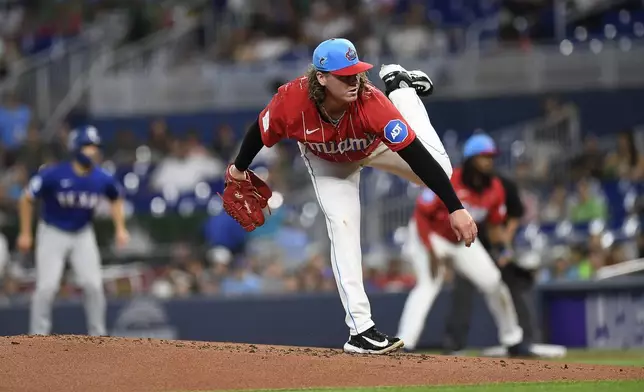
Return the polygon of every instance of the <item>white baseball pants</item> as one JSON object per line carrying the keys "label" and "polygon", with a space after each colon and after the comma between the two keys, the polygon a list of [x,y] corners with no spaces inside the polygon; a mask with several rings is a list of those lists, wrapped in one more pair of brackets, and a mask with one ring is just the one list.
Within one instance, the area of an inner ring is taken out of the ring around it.
{"label": "white baseball pants", "polygon": [[51,320],[52,306],[55,296],[59,289],[67,255],[69,255],[72,269],[75,273],[84,292],[84,302],[89,335],[97,336],[106,335],[105,316],[106,307],[101,270],[100,256],[93,228],[88,227],[76,233],[69,233],[41,222],[37,228],[35,249],[36,273],[36,288],[32,297],[30,320],[30,334],[48,335],[51,330]]}
{"label": "white baseball pants", "polygon": [[[454,269],[472,282],[483,294],[489,309],[497,325],[499,342],[505,346],[511,346],[520,343],[523,338],[523,331],[519,325],[515,308],[508,288],[501,278],[500,271],[480,241],[476,241],[468,248],[462,243],[455,244],[436,234],[431,234],[429,239],[434,253],[440,259],[448,257],[452,260]],[[430,275],[430,263],[437,260],[431,260],[428,252],[418,233],[415,221],[413,218],[409,223],[407,239],[403,247],[403,256],[411,263],[417,278],[417,284],[411,291],[406,301],[400,321],[398,335],[405,343],[406,347],[412,349],[416,347],[430,309],[442,287],[444,274],[444,267],[440,266],[436,278]]]}
{"label": "white baseball pants", "polygon": [[[326,220],[327,230],[331,245],[331,262],[340,297],[346,313],[345,321],[352,335],[360,334],[373,326],[370,304],[364,289],[362,269],[362,254],[360,238],[360,224],[361,216],[359,190],[360,168],[366,166],[383,170],[422,185],[422,181],[416,175],[405,161],[396,153],[382,145],[368,158],[363,161],[342,163],[331,162],[318,158],[307,149],[305,145],[300,144],[301,153],[310,174],[318,202]],[[430,121],[423,104],[413,88],[402,88],[392,92],[388,97],[416,133],[417,137],[447,173],[451,177],[452,166],[443,146]]]}

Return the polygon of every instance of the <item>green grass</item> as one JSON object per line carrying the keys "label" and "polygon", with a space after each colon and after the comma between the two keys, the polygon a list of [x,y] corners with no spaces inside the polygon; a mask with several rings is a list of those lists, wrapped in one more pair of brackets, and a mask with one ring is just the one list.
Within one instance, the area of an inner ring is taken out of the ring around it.
{"label": "green grass", "polygon": [[[644,380],[637,380],[633,381],[610,381],[556,382],[516,383],[499,383],[476,385],[439,386],[391,387],[363,388],[345,388],[289,389],[246,391],[249,392],[289,392],[293,391],[312,392],[405,392],[518,392],[602,392],[606,391],[613,392],[637,392],[644,391]],[[644,367],[644,350],[568,350],[568,355],[564,358],[552,359],[552,361],[572,363],[580,363],[604,365],[629,366],[639,366]],[[470,351],[468,355],[477,355],[479,351]],[[430,351],[425,353],[431,355],[435,355],[439,353]]]}
{"label": "green grass", "polygon": [[552,360],[557,362],[578,363],[621,366],[637,366],[644,367],[644,351],[640,350],[574,350],[568,350],[566,357]]}
{"label": "green grass", "polygon": [[432,386],[398,387],[356,388],[336,389],[332,388],[306,389],[257,390],[248,392],[263,392],[267,391],[276,392],[296,392],[368,392],[372,391],[377,392],[472,392],[532,392],[536,391],[543,392],[602,392],[606,391],[615,392],[639,392],[644,390],[644,380],[640,381],[612,381],[590,382],[565,382],[521,383],[510,383],[475,385],[453,386]]}
{"label": "green grass", "polygon": [[[591,364],[604,365],[627,366],[637,366],[644,367],[644,350],[603,350],[569,349],[565,358],[548,359],[544,359],[558,362]],[[479,351],[468,351],[466,355],[471,356],[475,356],[480,355]],[[439,353],[434,351],[427,351],[426,354],[433,355],[439,355]]]}

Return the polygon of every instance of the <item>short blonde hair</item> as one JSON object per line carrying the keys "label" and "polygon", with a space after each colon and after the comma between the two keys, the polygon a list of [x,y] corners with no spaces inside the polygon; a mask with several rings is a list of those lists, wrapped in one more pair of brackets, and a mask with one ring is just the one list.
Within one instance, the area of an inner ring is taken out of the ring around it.
{"label": "short blonde hair", "polygon": [[[312,65],[310,65],[306,73],[306,76],[308,80],[308,95],[311,100],[318,105],[320,105],[324,102],[326,95],[326,88],[320,84],[317,78],[317,74],[318,70]],[[361,96],[364,91],[366,84],[370,82],[367,77],[366,72],[361,72],[358,76],[359,83],[358,96]]]}

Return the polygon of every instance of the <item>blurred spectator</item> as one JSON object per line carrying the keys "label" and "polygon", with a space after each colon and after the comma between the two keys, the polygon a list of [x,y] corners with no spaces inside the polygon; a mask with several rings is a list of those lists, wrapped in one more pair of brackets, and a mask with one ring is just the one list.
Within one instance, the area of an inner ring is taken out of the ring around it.
{"label": "blurred spectator", "polygon": [[519,196],[522,203],[524,207],[524,214],[520,222],[522,225],[527,224],[531,222],[535,222],[539,220],[540,212],[540,204],[539,195],[531,190],[524,187],[519,187]]}
{"label": "blurred spectator", "polygon": [[291,291],[293,288],[286,285],[284,265],[279,260],[275,260],[270,263],[265,267],[263,275],[263,285],[262,290],[264,293],[271,294],[282,293],[287,291]]}
{"label": "blurred spectator", "polygon": [[430,54],[434,56],[443,55],[447,52],[447,39],[444,33],[437,29],[432,30],[426,18],[427,12],[425,4],[421,2],[413,2],[404,16],[404,23],[389,30],[386,36],[386,41],[390,50],[394,56],[401,59],[418,58],[425,58]]}
{"label": "blurred spectator", "polygon": [[571,248],[569,263],[566,270],[564,274],[564,278],[568,280],[578,280],[587,274],[589,269],[587,266],[589,263],[589,256],[588,249],[580,245]]}
{"label": "blurred spectator", "polygon": [[227,124],[222,124],[215,132],[212,147],[214,152],[226,163],[231,162],[235,155],[238,147],[237,136],[231,126]]}
{"label": "blurred spectator", "polygon": [[10,93],[6,95],[4,103],[0,108],[0,134],[2,146],[8,151],[14,151],[18,149],[26,138],[28,128],[32,120],[32,111],[28,106],[20,102],[16,96]]}
{"label": "blurred spectator", "polygon": [[171,250],[171,263],[166,273],[167,278],[172,285],[174,296],[182,297],[191,295],[197,292],[197,275],[203,271],[199,266],[201,262],[192,251],[188,244],[180,243],[174,245]]}
{"label": "blurred spectator", "polygon": [[191,130],[186,133],[185,138],[185,143],[186,143],[185,147],[187,151],[188,156],[197,157],[197,156],[204,157],[209,157],[209,153],[205,146],[201,143],[198,131]]}
{"label": "blurred spectator", "polygon": [[623,179],[634,181],[639,181],[644,180],[644,156],[639,152],[634,139],[634,132],[629,130],[620,132],[617,137],[617,150],[609,154],[605,161],[604,169],[604,173],[607,177]]}
{"label": "blurred spectator", "polygon": [[406,273],[403,270],[404,263],[402,259],[398,258],[392,258],[389,262],[387,270],[383,274],[379,274],[375,281],[375,285],[381,290],[388,292],[398,292],[411,290],[415,284],[415,278],[412,274]]}
{"label": "blurred spectator", "polygon": [[207,246],[211,249],[222,247],[230,252],[231,256],[236,256],[240,254],[244,251],[248,233],[228,214],[223,211],[220,213],[209,217],[204,226],[204,235]]}
{"label": "blurred spectator", "polygon": [[574,158],[572,163],[573,177],[578,178],[588,176],[599,179],[603,176],[603,167],[604,155],[599,146],[599,141],[597,137],[593,135],[589,135],[585,138],[582,152],[576,157]]}
{"label": "blurred spectator", "polygon": [[[614,265],[622,262],[627,261],[632,258],[627,256],[624,246],[618,243],[614,243],[609,249],[605,264],[608,265]],[[643,256],[639,256],[635,255],[636,256],[632,259]]]}
{"label": "blurred spectator", "polygon": [[151,152],[151,160],[156,163],[169,153],[171,142],[167,124],[164,119],[156,119],[151,122],[148,137],[147,144]]}
{"label": "blurred spectator", "polygon": [[549,196],[545,205],[542,207],[540,215],[540,221],[546,223],[556,222],[567,217],[567,210],[568,194],[565,186],[559,184],[554,187]]}
{"label": "blurred spectator", "polygon": [[19,150],[17,155],[26,166],[29,174],[35,173],[41,165],[52,160],[53,160],[53,155],[49,150],[49,148],[42,143],[41,139],[40,130],[35,125],[31,125],[28,130],[25,142]]}
{"label": "blurred spectator", "polygon": [[326,266],[323,261],[324,260],[314,258],[299,270],[299,291],[308,292],[317,292],[330,291],[335,289],[332,272]]}
{"label": "blurred spectator", "polygon": [[9,168],[2,176],[0,181],[1,185],[5,191],[5,196],[15,204],[18,200],[29,179],[29,173],[27,167],[22,163],[18,163]]}
{"label": "blurred spectator", "polygon": [[118,166],[128,166],[133,164],[136,160],[136,149],[138,144],[135,133],[129,129],[117,131],[115,140],[110,149],[108,149],[108,153],[114,163]]}
{"label": "blurred spectator", "polygon": [[261,278],[251,271],[251,265],[250,261],[239,257],[235,262],[232,268],[231,275],[224,278],[221,284],[221,293],[226,296],[237,295],[258,294],[262,292],[263,283]]}
{"label": "blurred spectator", "polygon": [[306,261],[307,255],[303,250],[307,249],[309,243],[309,239],[306,232],[298,223],[299,215],[292,211],[278,228],[273,237],[274,243],[279,246],[283,254],[284,262],[289,270],[296,268]]}
{"label": "blurred spectator", "polygon": [[[182,140],[174,140],[171,145],[171,150],[170,154],[162,159],[152,176],[151,182],[152,186],[155,190],[160,191],[169,187],[179,192],[192,191],[199,182],[214,179],[222,176],[225,168],[220,161],[208,155],[202,154],[203,150],[188,144]],[[194,144],[194,139],[189,142]]]}
{"label": "blurred spectator", "polygon": [[572,197],[569,215],[572,222],[577,223],[584,223],[589,222],[595,219],[600,219],[605,220],[607,217],[607,207],[605,199],[593,192],[591,182],[587,177],[578,181],[576,194]]}
{"label": "blurred spectator", "polygon": [[317,0],[311,3],[309,18],[302,23],[302,32],[309,47],[313,48],[321,42],[332,37],[346,37],[350,35],[355,22],[351,16],[345,12],[345,2]]}

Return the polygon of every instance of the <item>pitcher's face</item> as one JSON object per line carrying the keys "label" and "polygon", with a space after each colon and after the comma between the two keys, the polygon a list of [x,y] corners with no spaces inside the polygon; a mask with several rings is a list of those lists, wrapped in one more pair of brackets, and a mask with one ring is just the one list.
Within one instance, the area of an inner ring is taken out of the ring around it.
{"label": "pitcher's face", "polygon": [[347,76],[338,76],[328,73],[318,72],[317,75],[319,83],[326,88],[328,93],[336,100],[347,103],[356,101],[358,97],[359,83],[359,74]]}

